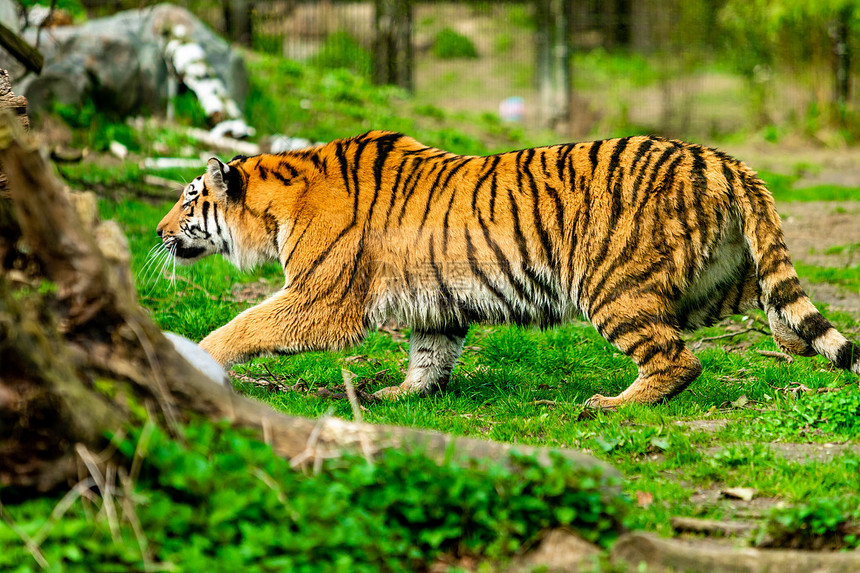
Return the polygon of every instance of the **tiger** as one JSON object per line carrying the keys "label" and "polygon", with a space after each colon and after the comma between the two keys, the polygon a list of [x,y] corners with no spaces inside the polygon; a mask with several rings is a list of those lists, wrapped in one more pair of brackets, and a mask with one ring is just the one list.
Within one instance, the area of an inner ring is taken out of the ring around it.
{"label": "tiger", "polygon": [[403,383],[375,392],[380,398],[445,391],[471,323],[552,326],[582,317],[639,368],[636,379],[617,396],[594,395],[584,403],[588,407],[611,410],[628,403],[653,404],[675,397],[702,373],[701,364],[685,343],[682,333],[752,309],[763,309],[778,347],[802,357],[821,354],[837,366],[860,375],[860,348],[837,331],[806,296],[790,258],[772,195],[754,171],[725,153],[705,146],[648,135],[532,148],[486,156],[462,156],[424,145],[404,134],[374,131],[297,151],[208,160],[205,172],[190,182],[156,229],[162,245],[182,265],[218,252],[240,269],[275,260],[283,267],[285,287],[203,338],[199,345],[225,368],[258,355],[341,349],[358,344],[369,331],[390,318],[411,328],[408,365]]}

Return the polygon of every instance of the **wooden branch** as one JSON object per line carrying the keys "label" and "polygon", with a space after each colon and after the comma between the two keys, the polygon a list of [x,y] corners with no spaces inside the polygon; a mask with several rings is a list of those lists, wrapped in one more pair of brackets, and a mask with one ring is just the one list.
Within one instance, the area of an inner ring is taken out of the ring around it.
{"label": "wooden branch", "polygon": [[40,73],[44,64],[44,59],[41,53],[12,30],[0,22],[0,45],[4,48],[14,57],[24,65],[27,69],[36,73]]}
{"label": "wooden branch", "polygon": [[733,536],[746,537],[751,535],[757,527],[755,523],[735,521],[721,521],[688,517],[674,516],[670,520],[672,526],[676,531],[702,533],[710,535]]}

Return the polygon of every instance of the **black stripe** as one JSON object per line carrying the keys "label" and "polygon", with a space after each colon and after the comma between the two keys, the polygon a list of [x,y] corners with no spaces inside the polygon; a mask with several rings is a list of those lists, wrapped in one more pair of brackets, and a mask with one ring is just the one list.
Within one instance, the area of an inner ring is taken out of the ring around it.
{"label": "black stripe", "polygon": [[684,342],[679,339],[673,339],[667,344],[653,343],[636,363],[640,368],[645,366],[658,355],[668,355],[674,353],[675,359],[684,346]]}
{"label": "black stripe", "polygon": [[[686,196],[684,182],[678,182],[673,204],[674,214],[667,213],[667,219],[670,220],[673,218],[679,222],[681,226],[681,235],[682,239],[680,243],[684,253],[684,264],[687,268],[686,276],[688,281],[697,268],[697,259],[693,253],[692,235],[691,228],[688,221],[688,210],[686,202]],[[669,190],[676,183],[675,170],[671,168],[676,166],[674,160],[664,179]]]}
{"label": "black stripe", "polygon": [[514,288],[514,289],[523,302],[530,302],[531,298],[526,291],[524,285],[519,282],[513,273],[510,262],[504,254],[502,250],[499,246],[492,238],[489,230],[479,215],[479,220],[486,243],[490,247],[494,254],[497,262],[501,267],[503,273]]}
{"label": "black stripe", "polygon": [[622,294],[644,284],[655,274],[663,269],[669,262],[667,258],[661,258],[654,261],[646,267],[634,273],[627,275],[611,289],[605,293],[599,301],[592,300],[588,310],[589,317],[593,321],[602,308],[616,299]]}
{"label": "black stripe", "polygon": [[466,252],[470,267],[472,272],[488,290],[506,306],[510,315],[513,316],[515,315],[512,304],[507,299],[501,291],[491,283],[489,279],[483,271],[479,268],[475,254],[475,249],[468,229],[465,229],[466,247]]}
{"label": "black stripe", "polygon": [[523,169],[521,163],[522,158],[523,154],[525,154],[527,150],[522,150],[517,152],[516,151],[514,164],[516,169],[516,190],[519,194],[523,194]]}
{"label": "black stripe", "polygon": [[424,170],[429,163],[430,169],[427,177],[431,176],[436,169],[440,164],[436,162],[422,161],[421,165],[416,177],[413,181],[412,186],[406,189],[403,203],[402,203],[398,219],[398,224],[401,224],[409,201],[418,185],[424,178]]}
{"label": "black stripe", "polygon": [[430,187],[427,196],[427,203],[426,201],[423,217],[418,230],[420,235],[428,218],[432,199],[437,187],[441,187],[439,183],[442,176],[445,172],[445,170],[448,166],[444,163]]}
{"label": "black stripe", "polygon": [[283,266],[285,270],[290,261],[298,246],[301,242],[310,227],[310,221],[304,228],[302,232],[294,243],[292,248],[287,256],[284,261]]}
{"label": "black stripe", "polygon": [[338,141],[335,146],[335,156],[340,166],[341,174],[346,192],[349,197],[350,194],[350,188],[348,174],[348,163],[342,142]]}
{"label": "black stripe", "polygon": [[494,169],[493,174],[491,181],[490,190],[491,194],[490,201],[490,221],[494,222],[496,196],[497,192],[497,173]]}
{"label": "black stripe", "polygon": [[592,179],[593,179],[598,163],[598,156],[600,149],[604,142],[603,140],[599,141],[591,142],[591,147],[589,151],[589,156],[592,170],[591,175]]}
{"label": "black stripe", "polygon": [[471,160],[469,159],[464,159],[451,169],[448,173],[445,179],[440,186],[440,192],[445,190],[448,186],[451,180],[456,173]]}
{"label": "black stripe", "polygon": [[[655,187],[659,173],[662,167],[676,151],[675,146],[670,146],[665,148],[654,164],[654,165],[649,178],[648,177],[647,189],[644,194],[645,196],[649,196],[653,191]],[[680,160],[680,157],[675,157],[676,162]]]}
{"label": "black stripe", "polygon": [[797,277],[791,277],[781,281],[771,289],[767,297],[769,305],[774,307],[778,313],[786,306],[796,301],[805,295]]}
{"label": "black stripe", "polygon": [[[611,194],[610,226],[613,232],[621,216],[622,206],[622,196],[623,188],[622,184],[624,171],[623,168],[619,169],[619,165],[620,157],[628,145],[630,138],[623,138],[618,141],[611,157],[609,167],[607,171],[606,188]],[[612,185],[613,177],[615,182],[614,186]],[[620,172],[616,176],[616,171]]]}
{"label": "black stripe", "polygon": [[201,215],[203,222],[204,227],[204,231],[208,234],[208,217],[207,217],[210,205],[209,201],[204,201],[202,207],[202,211]]}
{"label": "black stripe", "polygon": [[607,341],[614,344],[617,339],[626,334],[640,331],[647,326],[659,324],[670,324],[665,315],[658,311],[657,313],[640,313],[629,319],[619,323],[612,329],[601,333]]}
{"label": "black stripe", "polygon": [[[362,261],[362,257],[364,249],[365,240],[363,234],[359,241],[358,248],[353,260],[352,270],[346,285],[345,286],[341,295],[341,300],[345,300],[353,289],[353,285],[358,275],[359,268]],[[332,286],[335,285],[333,281]]]}
{"label": "black stripe", "polygon": [[701,244],[704,244],[707,240],[708,225],[704,208],[704,201],[708,196],[708,182],[706,174],[706,164],[703,154],[703,148],[696,146],[690,148],[693,157],[693,161],[691,175],[692,187],[694,192],[692,197],[693,205],[696,217],[696,222],[699,232]]}
{"label": "black stripe", "polygon": [[[584,177],[580,177],[580,186],[583,190],[583,199],[574,228],[575,235],[579,235],[578,230],[582,228],[582,234],[586,240],[579,242],[580,247],[580,251],[584,249],[588,250],[590,246],[592,235],[589,223],[590,223],[591,202],[590,199],[590,185],[584,185]],[[584,282],[587,276],[586,269],[580,269],[581,273],[576,290],[577,299],[576,304],[581,309],[580,301],[582,297]],[[583,253],[580,259],[586,259],[588,255]]]}
{"label": "black stripe", "polygon": [[612,154],[610,160],[607,170],[606,179],[606,185],[607,189],[610,189],[615,172],[618,168],[620,160],[620,157],[626,148],[630,139],[629,137],[616,140],[616,144]]}
{"label": "black stripe", "polygon": [[485,181],[491,174],[495,177],[495,170],[500,160],[500,156],[495,156],[485,164],[488,166],[478,179],[473,190],[472,205],[471,203],[473,215],[476,211],[476,206],[478,194],[481,187]]}
{"label": "black stripe", "polygon": [[389,205],[386,213],[384,229],[387,230],[390,217],[395,201],[403,171],[405,168],[405,163],[400,163],[395,167],[396,172],[395,179],[390,190],[390,196]]}
{"label": "black stripe", "polygon": [[361,139],[356,142],[356,147],[351,167],[352,169],[353,188],[354,194],[353,217],[354,222],[357,218],[359,193],[360,193],[359,173],[361,172],[361,165],[360,161],[364,150],[371,141],[368,139]]}
{"label": "black stripe", "polygon": [[443,297],[449,305],[454,305],[454,299],[450,290],[444,280],[440,269],[436,260],[434,244],[434,236],[431,232],[429,239],[429,252],[431,268],[433,269],[434,275]]}
{"label": "black stripe", "polygon": [[796,332],[805,342],[810,343],[826,333],[832,326],[830,322],[823,316],[819,312],[804,317],[795,330]]}
{"label": "black stripe", "polygon": [[787,250],[781,249],[769,250],[768,248],[764,253],[758,267],[758,276],[763,279],[780,269],[781,266],[791,266],[790,256]]}
{"label": "black stripe", "polygon": [[311,264],[296,280],[297,283],[303,283],[323,262],[337,245],[355,225],[355,220],[349,225],[341,230],[337,236],[326,248]]}
{"label": "black stripe", "polygon": [[528,245],[520,224],[519,209],[515,201],[511,190],[509,188],[508,193],[511,206],[511,215],[514,225],[514,237],[520,254],[522,270],[537,289],[541,290],[550,301],[556,299],[556,294],[550,284],[538,275],[531,265],[531,256],[528,250]]}
{"label": "black stripe", "polygon": [[382,178],[385,163],[395,144],[399,139],[403,137],[401,134],[389,134],[376,140],[377,146],[377,156],[374,162],[373,169],[375,185],[374,194],[369,207],[365,225],[370,225],[375,207],[382,185]]}
{"label": "black stripe", "polygon": [[838,367],[845,369],[850,369],[856,361],[860,361],[860,346],[857,345],[847,340],[836,353],[834,364]]}
{"label": "black stripe", "polygon": [[213,220],[215,225],[216,233],[220,238],[222,232],[220,225],[218,221],[218,206],[217,202],[212,204],[213,208]]}
{"label": "black stripe", "polygon": [[[524,170],[529,182],[532,196],[534,225],[537,231],[548,266],[552,269],[556,269],[555,259],[549,234],[543,224],[539,206],[539,201],[540,197],[536,181],[527,165]],[[528,160],[534,155],[533,151]]]}
{"label": "black stripe", "polygon": [[[649,138],[642,142],[637,149],[635,153],[635,158],[628,172],[632,175],[635,171],[636,175],[633,185],[632,191],[631,204],[636,204],[644,175],[650,163],[650,158],[653,152],[654,139]],[[637,166],[640,166],[638,173],[636,170]]]}
{"label": "black stripe", "polygon": [[566,168],[570,167],[568,160],[569,155],[574,147],[573,144],[564,144],[563,149],[559,149],[557,153],[556,168],[557,174],[561,181],[565,181],[564,173]]}
{"label": "black stripe", "polygon": [[447,255],[448,242],[449,234],[449,216],[452,209],[453,204],[457,189],[455,188],[451,191],[451,196],[444,216],[443,225],[443,253]]}
{"label": "black stripe", "polygon": [[564,237],[564,205],[556,189],[545,183],[545,189],[547,193],[553,200],[555,204],[556,223],[558,227],[558,232],[560,237]]}
{"label": "black stripe", "polygon": [[293,178],[298,175],[298,171],[283,158],[279,163],[277,173],[280,171],[285,170],[288,172],[289,176]]}

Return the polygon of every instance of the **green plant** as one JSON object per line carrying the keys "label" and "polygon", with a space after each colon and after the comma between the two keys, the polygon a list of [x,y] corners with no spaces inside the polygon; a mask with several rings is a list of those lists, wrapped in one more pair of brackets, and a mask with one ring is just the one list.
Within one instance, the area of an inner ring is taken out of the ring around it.
{"label": "green plant", "polygon": [[797,432],[819,431],[834,435],[855,437],[860,435],[860,389],[850,385],[837,390],[821,393],[810,393],[799,396],[797,400],[788,404],[781,410],[765,412],[759,422],[766,426],[780,426],[783,431],[790,430]]}
{"label": "green plant", "polygon": [[316,56],[312,60],[313,64],[321,69],[347,69],[361,77],[369,78],[372,66],[370,53],[350,34],[344,31],[338,31],[328,36],[325,40]]}
{"label": "green plant", "polygon": [[460,58],[473,59],[478,57],[477,51],[473,42],[468,38],[460,34],[448,26],[437,33],[433,45],[433,54],[440,59],[458,59]]}
{"label": "green plant", "polygon": [[180,123],[192,126],[202,127],[208,125],[208,119],[195,93],[190,90],[185,90],[172,99],[175,112],[175,116]]}
{"label": "green plant", "polygon": [[[95,517],[79,503],[73,504],[59,522],[50,523],[50,506],[42,500],[4,508],[29,533],[38,537],[41,554],[54,570],[106,571],[157,564],[162,568],[203,569],[214,571],[258,570],[325,571],[409,571],[424,567],[443,551],[500,558],[514,553],[548,527],[569,526],[591,541],[607,547],[616,536],[628,505],[615,484],[595,470],[580,468],[561,456],[551,456],[549,465],[542,465],[530,457],[513,455],[510,469],[490,462],[483,470],[446,461],[437,463],[419,454],[390,449],[371,463],[357,456],[328,460],[320,473],[305,475],[291,468],[288,461],[275,456],[267,445],[224,426],[198,423],[183,428],[181,441],[171,439],[151,424],[118,444],[126,459],[142,458],[142,471],[132,490],[129,483],[116,497],[123,502],[111,508],[116,517],[109,521],[102,510]],[[19,537],[9,528],[0,529],[0,568],[36,569]],[[100,499],[100,505],[114,504],[113,500]]]}
{"label": "green plant", "polygon": [[784,507],[777,507],[771,510],[767,518],[764,530],[773,539],[768,543],[776,546],[819,550],[825,548],[853,548],[860,545],[860,524],[856,521],[860,516],[860,511],[856,507],[850,511],[844,499],[824,497]]}

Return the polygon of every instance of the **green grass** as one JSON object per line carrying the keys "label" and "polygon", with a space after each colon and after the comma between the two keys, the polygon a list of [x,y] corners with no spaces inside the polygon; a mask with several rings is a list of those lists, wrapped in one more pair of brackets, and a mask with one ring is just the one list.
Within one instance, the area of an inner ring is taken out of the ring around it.
{"label": "green grass", "polygon": [[813,282],[837,284],[852,291],[860,293],[860,265],[856,264],[844,268],[824,267],[797,262],[794,265],[799,275]]}
{"label": "green grass", "polygon": [[795,184],[799,179],[799,175],[786,175],[760,170],[759,175],[765,182],[776,200],[783,201],[860,201],[860,188],[833,185],[819,185],[797,188]]}

